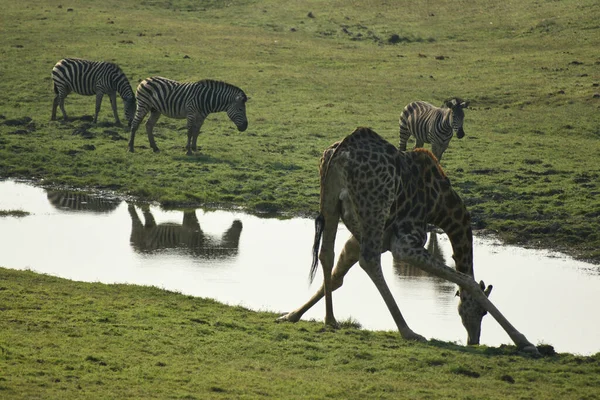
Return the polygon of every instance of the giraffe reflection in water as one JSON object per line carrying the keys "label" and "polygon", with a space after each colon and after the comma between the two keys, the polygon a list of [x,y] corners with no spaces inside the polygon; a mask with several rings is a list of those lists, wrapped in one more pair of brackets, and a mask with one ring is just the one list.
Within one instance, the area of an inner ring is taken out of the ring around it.
{"label": "giraffe reflection in water", "polygon": [[[398,260],[394,259],[393,264],[395,274],[401,279],[410,278],[427,278],[433,282],[434,282],[436,291],[440,293],[454,293],[456,290],[456,286],[450,282],[427,272],[405,260]],[[431,255],[433,259],[445,264],[446,262],[445,256],[438,240],[438,232],[432,230],[429,234],[429,239],[425,247]]]}
{"label": "giraffe reflection in water", "polygon": [[114,211],[120,205],[121,200],[104,196],[72,191],[66,191],[46,190],[48,199],[51,205],[60,210],[93,212],[102,213],[109,213]]}
{"label": "giraffe reflection in water", "polygon": [[143,253],[151,253],[174,249],[184,250],[191,255],[206,258],[225,258],[237,255],[242,227],[242,222],[236,219],[220,238],[216,238],[203,232],[200,226],[195,210],[184,210],[182,224],[170,223],[163,223],[157,224],[148,206],[141,207],[144,219],[143,224],[133,204],[128,204],[128,209],[132,222],[130,241],[133,248],[137,251]]}

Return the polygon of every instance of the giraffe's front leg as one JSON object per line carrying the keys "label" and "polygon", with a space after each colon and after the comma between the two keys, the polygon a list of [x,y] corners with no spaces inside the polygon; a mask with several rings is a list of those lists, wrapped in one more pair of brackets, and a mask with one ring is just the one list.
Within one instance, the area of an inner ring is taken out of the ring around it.
{"label": "giraffe's front leg", "polygon": [[361,258],[360,263],[361,267],[365,270],[377,288],[385,302],[392,316],[403,339],[419,341],[426,341],[426,338],[410,329],[394,299],[392,294],[384,278],[381,267],[380,256],[379,257],[367,258]]}
{"label": "giraffe's front leg", "polygon": [[[343,285],[343,281],[344,277],[349,270],[359,259],[360,246],[357,240],[353,235],[346,243],[340,255],[337,263],[332,273],[332,291],[334,291]],[[305,313],[324,297],[325,288],[323,283],[320,288],[306,303],[296,310],[282,316],[277,319],[278,322],[298,322]]]}
{"label": "giraffe's front leg", "polygon": [[[540,354],[535,345],[528,341],[526,337],[515,328],[494,305],[488,298],[491,287],[484,291],[480,285],[471,276],[457,271],[432,257],[426,249],[422,247],[411,247],[407,241],[396,238],[391,245],[393,256],[397,259],[403,259],[414,264],[414,265],[431,274],[455,283],[461,287],[461,294],[463,290],[486,311],[490,313],[494,318],[503,328],[511,338],[518,348],[535,356],[539,356]],[[483,316],[479,316],[479,325]]]}

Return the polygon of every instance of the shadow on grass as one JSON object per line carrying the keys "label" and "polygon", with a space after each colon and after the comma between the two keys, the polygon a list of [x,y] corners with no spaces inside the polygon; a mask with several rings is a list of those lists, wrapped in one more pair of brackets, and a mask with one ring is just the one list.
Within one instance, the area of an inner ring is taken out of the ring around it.
{"label": "shadow on grass", "polygon": [[[490,356],[496,356],[519,355],[528,358],[536,358],[532,355],[518,350],[516,346],[503,344],[498,347],[476,346],[465,346],[450,342],[446,342],[433,339],[427,342],[427,345],[441,349],[471,354],[478,354]],[[549,357],[554,356],[557,354],[552,346],[543,344],[536,346],[542,357]]]}
{"label": "shadow on grass", "polygon": [[193,164],[227,164],[233,166],[236,164],[230,160],[215,157],[208,154],[202,153],[194,153],[193,155],[189,156],[185,154],[174,156],[172,160],[182,162]]}

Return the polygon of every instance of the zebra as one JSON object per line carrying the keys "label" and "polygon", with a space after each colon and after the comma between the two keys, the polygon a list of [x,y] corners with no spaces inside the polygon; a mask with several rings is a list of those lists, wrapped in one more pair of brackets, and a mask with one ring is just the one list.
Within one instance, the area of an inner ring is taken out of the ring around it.
{"label": "zebra", "polygon": [[187,117],[187,125],[188,135],[186,148],[188,156],[197,150],[197,139],[201,127],[208,114],[225,111],[240,132],[246,131],[248,124],[246,113],[246,103],[248,99],[246,95],[240,88],[224,82],[215,80],[201,80],[197,82],[181,82],[157,76],[145,79],[138,86],[136,92],[138,103],[137,110],[131,126],[129,145],[129,151],[134,153],[134,144],[135,134],[140,124],[149,111],[150,115],[146,123],[146,130],[150,144],[155,153],[159,151],[153,136],[153,129],[161,114],[171,118],[182,119]]}
{"label": "zebra", "polygon": [[441,108],[436,107],[429,103],[422,101],[416,101],[409,104],[404,108],[399,120],[400,130],[400,135],[399,150],[406,151],[407,142],[412,133],[416,140],[415,148],[423,147],[424,143],[432,143],[432,151],[438,160],[441,160],[442,155],[447,148],[454,131],[456,135],[460,140],[464,135],[463,125],[464,115],[463,109],[468,107],[468,102],[458,98],[450,98],[444,102]]}
{"label": "zebra", "polygon": [[53,68],[52,73],[53,87],[55,95],[52,110],[51,120],[56,120],[57,105],[61,109],[65,122],[68,118],[64,106],[64,100],[70,92],[88,96],[96,95],[96,107],[93,122],[96,123],[104,94],[109,96],[116,124],[121,125],[117,111],[116,100],[116,92],[120,95],[124,103],[124,112],[129,126],[134,117],[136,106],[136,101],[130,83],[120,67],[113,63],[101,61],[93,61],[76,58],[66,58],[57,62]]}
{"label": "zebra", "polygon": [[142,208],[144,222],[139,216],[134,205],[128,202],[128,210],[132,223],[130,242],[135,251],[143,253],[153,253],[165,250],[180,249],[191,255],[206,258],[227,258],[237,255],[239,247],[239,242],[243,226],[239,219],[235,219],[227,230],[222,234],[220,238],[204,233],[198,220],[195,210],[183,210],[183,223],[161,223],[157,224],[149,207],[145,204]]}
{"label": "zebra", "polygon": [[109,198],[80,192],[47,190],[47,198],[52,206],[60,210],[77,211],[85,211],[101,213],[109,213],[117,209],[121,202],[119,199]]}

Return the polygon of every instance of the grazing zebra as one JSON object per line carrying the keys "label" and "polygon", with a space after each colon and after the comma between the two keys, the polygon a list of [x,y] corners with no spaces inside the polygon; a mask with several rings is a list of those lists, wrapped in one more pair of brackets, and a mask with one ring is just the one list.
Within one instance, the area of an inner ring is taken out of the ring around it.
{"label": "grazing zebra", "polygon": [[131,86],[126,76],[117,65],[109,62],[92,61],[75,58],[68,58],[58,61],[52,71],[52,77],[55,96],[53,104],[51,120],[56,120],[56,114],[57,106],[60,106],[64,120],[68,120],[64,105],[64,100],[71,91],[81,95],[96,95],[96,104],[94,122],[96,124],[104,93],[109,96],[117,126],[121,124],[117,111],[116,102],[116,92],[120,95],[124,103],[125,117],[130,125],[136,109],[135,98]]}
{"label": "grazing zebra", "polygon": [[432,151],[439,161],[447,148],[454,131],[456,135],[460,140],[464,135],[463,125],[464,115],[463,109],[467,107],[468,103],[459,98],[452,98],[445,101],[441,108],[436,107],[426,102],[420,101],[412,102],[405,107],[399,119],[400,129],[400,135],[399,150],[405,151],[408,140],[412,133],[416,140],[415,148],[423,147],[423,143],[431,143],[432,147]]}
{"label": "grazing zebra", "polygon": [[208,114],[225,111],[231,120],[241,132],[245,131],[248,125],[246,114],[247,95],[237,87],[221,81],[209,80],[182,83],[162,77],[151,77],[142,81],[137,87],[136,94],[138,101],[137,111],[132,123],[129,144],[129,151],[134,152],[134,140],[136,131],[147,113],[150,112],[150,116],[146,124],[146,130],[151,147],[155,152],[159,151],[153,136],[153,129],[161,114],[171,118],[181,119],[187,118],[188,139],[186,147],[188,156],[197,150],[197,138],[201,127]]}
{"label": "grazing zebra", "polygon": [[117,209],[121,202],[119,199],[108,198],[91,194],[67,191],[59,191],[47,190],[47,197],[51,205],[58,209],[73,211],[85,211],[101,213],[109,213]]}
{"label": "grazing zebra", "polygon": [[201,228],[195,210],[187,210],[183,212],[183,220],[182,224],[172,223],[161,223],[157,224],[148,206],[142,207],[144,221],[141,220],[133,204],[128,204],[128,209],[132,222],[132,227],[130,239],[130,243],[135,250],[142,253],[153,253],[165,250],[178,249],[186,251],[190,255],[206,258],[228,258],[238,254],[239,242],[243,226],[240,220],[234,220],[229,228],[219,238],[212,235],[205,234]]}

